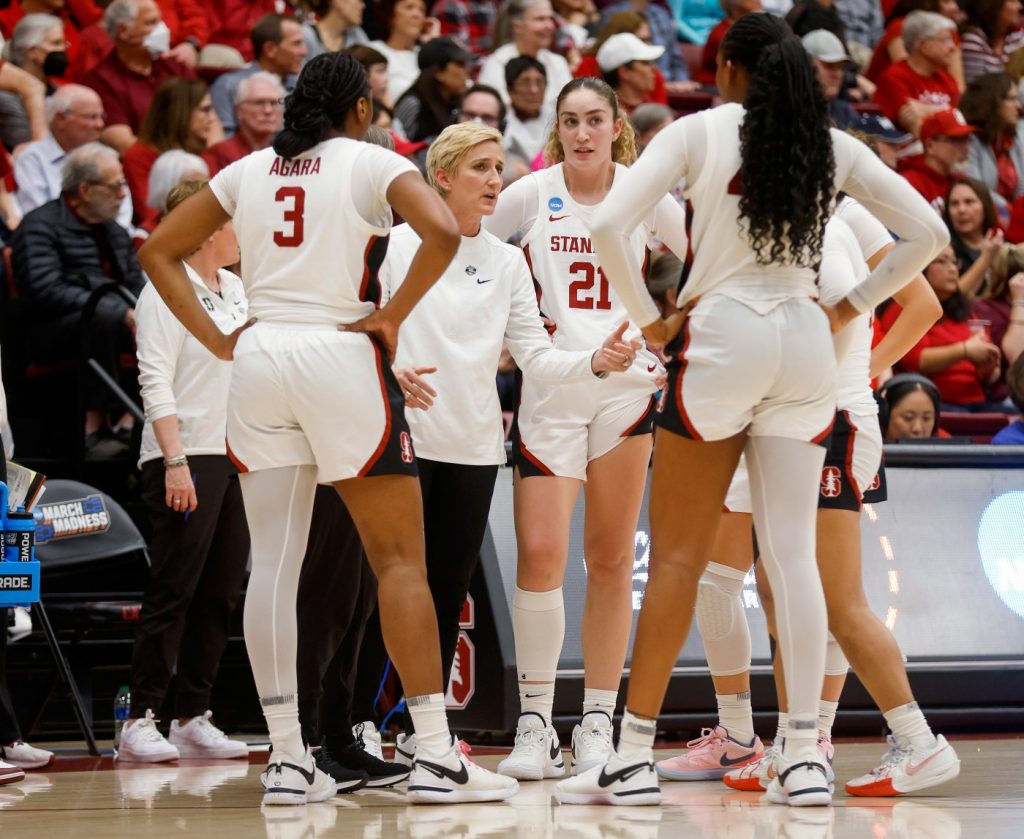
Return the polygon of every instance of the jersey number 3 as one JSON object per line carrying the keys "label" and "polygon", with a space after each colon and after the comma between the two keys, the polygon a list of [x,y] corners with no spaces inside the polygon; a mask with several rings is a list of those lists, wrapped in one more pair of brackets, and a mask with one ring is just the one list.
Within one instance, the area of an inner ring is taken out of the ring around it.
{"label": "jersey number 3", "polygon": [[283,221],[291,225],[291,232],[275,230],[273,236],[274,243],[281,247],[297,247],[303,242],[304,234],[304,214],[305,192],[302,187],[280,187],[275,194],[275,201],[286,205],[283,214]]}
{"label": "jersey number 3", "polygon": [[[588,262],[580,262],[572,263],[569,268],[570,276],[579,277],[569,284],[569,308],[607,310],[611,308],[611,303],[609,295],[609,285],[602,269]],[[584,294],[592,291],[596,278],[599,282],[599,289],[595,304],[594,294]]]}

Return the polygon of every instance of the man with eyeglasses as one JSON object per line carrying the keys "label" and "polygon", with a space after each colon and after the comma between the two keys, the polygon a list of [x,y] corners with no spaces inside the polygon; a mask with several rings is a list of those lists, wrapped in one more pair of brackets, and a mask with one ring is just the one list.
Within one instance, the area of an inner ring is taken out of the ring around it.
{"label": "man with eyeglasses", "polygon": [[920,135],[925,155],[903,158],[898,161],[898,170],[932,205],[940,214],[944,210],[946,196],[967,161],[969,152],[969,136],[978,130],[967,123],[960,111],[955,109],[938,112],[926,118],[922,124]]}
{"label": "man with eyeglasses", "polygon": [[220,76],[213,84],[210,91],[213,104],[224,130],[225,136],[230,138],[238,129],[239,123],[236,115],[237,89],[242,80],[258,73],[270,73],[278,78],[285,91],[291,91],[294,87],[299,72],[307,56],[307,48],[303,40],[302,29],[295,19],[277,13],[265,15],[252,28],[251,38],[255,59],[240,70]]}
{"label": "man with eyeglasses", "polygon": [[485,85],[474,85],[465,94],[457,114],[457,123],[478,122],[489,126],[503,132],[505,128],[506,112],[506,107],[497,90]]}
{"label": "man with eyeglasses", "polygon": [[[113,379],[130,393],[136,387],[120,366],[120,353],[133,351],[134,307],[119,295],[109,294],[100,300],[84,337],[82,313],[94,289],[113,281],[137,297],[145,283],[129,234],[114,221],[126,194],[126,184],[117,152],[99,142],[89,142],[70,152],[63,168],[60,197],[41,205],[25,216],[13,239],[14,274],[20,302],[25,308],[25,322],[31,324],[31,340],[26,342],[30,361],[46,363],[78,358],[85,336],[87,352]],[[85,441],[87,459],[103,459],[128,453],[126,441],[117,436],[128,437],[131,422],[120,403],[92,378],[86,391]]]}
{"label": "man with eyeglasses", "polygon": [[[14,160],[14,175],[18,187],[16,198],[23,214],[60,196],[62,170],[68,154],[84,144],[98,140],[105,124],[105,115],[99,95],[90,88],[75,84],[60,86],[47,103],[50,132],[44,139],[27,144]],[[131,234],[132,203],[130,194],[126,194],[115,220]]]}
{"label": "man with eyeglasses", "polygon": [[256,150],[268,147],[283,126],[283,104],[285,91],[277,76],[271,73],[260,72],[242,79],[236,90],[235,107],[238,129],[234,136],[218,143],[201,153],[209,168],[211,177],[224,167]]}

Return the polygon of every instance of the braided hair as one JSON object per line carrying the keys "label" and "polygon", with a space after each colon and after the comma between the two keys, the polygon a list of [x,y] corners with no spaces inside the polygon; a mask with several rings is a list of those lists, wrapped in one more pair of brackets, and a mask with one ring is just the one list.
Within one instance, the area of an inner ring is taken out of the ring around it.
{"label": "braided hair", "polygon": [[827,104],[808,53],[784,21],[770,14],[749,14],[731,26],[721,45],[723,59],[745,68],[751,77],[744,102],[745,114],[741,127],[740,214],[748,223],[748,237],[759,264],[788,263],[810,268],[820,259],[826,222],[833,212],[835,166]]}
{"label": "braided hair", "polygon": [[343,53],[324,53],[310,60],[302,69],[294,91],[285,98],[284,129],[274,139],[273,147],[276,153],[287,159],[294,158],[327,139],[332,130],[343,129],[348,115],[360,98],[369,99],[370,94],[368,78],[361,64],[350,55]]}

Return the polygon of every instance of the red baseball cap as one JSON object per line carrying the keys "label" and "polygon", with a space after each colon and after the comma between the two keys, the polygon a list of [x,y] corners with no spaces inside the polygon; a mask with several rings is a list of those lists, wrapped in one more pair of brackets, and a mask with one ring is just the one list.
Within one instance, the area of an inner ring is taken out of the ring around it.
{"label": "red baseball cap", "polygon": [[978,131],[978,129],[968,124],[963,115],[958,109],[952,109],[935,113],[925,119],[922,124],[920,135],[922,141],[939,137],[962,137]]}

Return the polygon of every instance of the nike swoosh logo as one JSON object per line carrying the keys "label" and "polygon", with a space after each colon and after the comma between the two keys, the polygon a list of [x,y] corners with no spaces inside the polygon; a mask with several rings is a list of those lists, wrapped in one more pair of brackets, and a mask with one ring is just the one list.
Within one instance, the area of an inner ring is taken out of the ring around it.
{"label": "nike swoosh logo", "polygon": [[651,373],[655,372],[657,368],[657,364],[651,364],[653,365],[648,365],[647,370],[648,373]]}
{"label": "nike swoosh logo", "polygon": [[552,739],[551,743],[550,756],[552,760],[558,759],[560,752],[559,746],[556,740]]}
{"label": "nike swoosh logo", "polygon": [[488,283],[494,281],[495,277],[490,279],[478,279],[476,280],[477,284],[483,284]]}
{"label": "nike swoosh logo", "polygon": [[527,694],[526,693],[525,698],[536,698],[542,696],[544,696],[544,694],[537,694],[535,695]]}
{"label": "nike swoosh logo", "polygon": [[731,759],[725,756],[721,756],[720,762],[722,766],[733,766],[750,761],[756,754],[752,752],[737,759]]}
{"label": "nike swoosh logo", "polygon": [[614,773],[608,774],[603,766],[597,782],[602,789],[618,781],[626,781],[638,774],[649,768],[650,764],[644,763],[626,767]]}
{"label": "nike swoosh logo", "polygon": [[464,784],[468,783],[469,775],[467,767],[460,762],[459,767],[459,771],[455,771],[445,766],[420,760],[415,764],[428,771],[439,778],[448,778],[456,784]]}
{"label": "nike swoosh logo", "polygon": [[281,763],[277,765],[279,773],[281,768],[287,767],[296,771],[304,778],[309,785],[313,784],[315,777],[315,768],[309,771],[300,766],[287,763]]}
{"label": "nike swoosh logo", "polygon": [[565,219],[570,217],[569,215],[557,216],[549,215],[549,222],[554,222]]}
{"label": "nike swoosh logo", "polygon": [[915,766],[911,765],[909,760],[907,766],[907,774],[911,776],[915,775],[927,764],[933,759],[944,752],[947,746],[930,756],[920,763]]}

